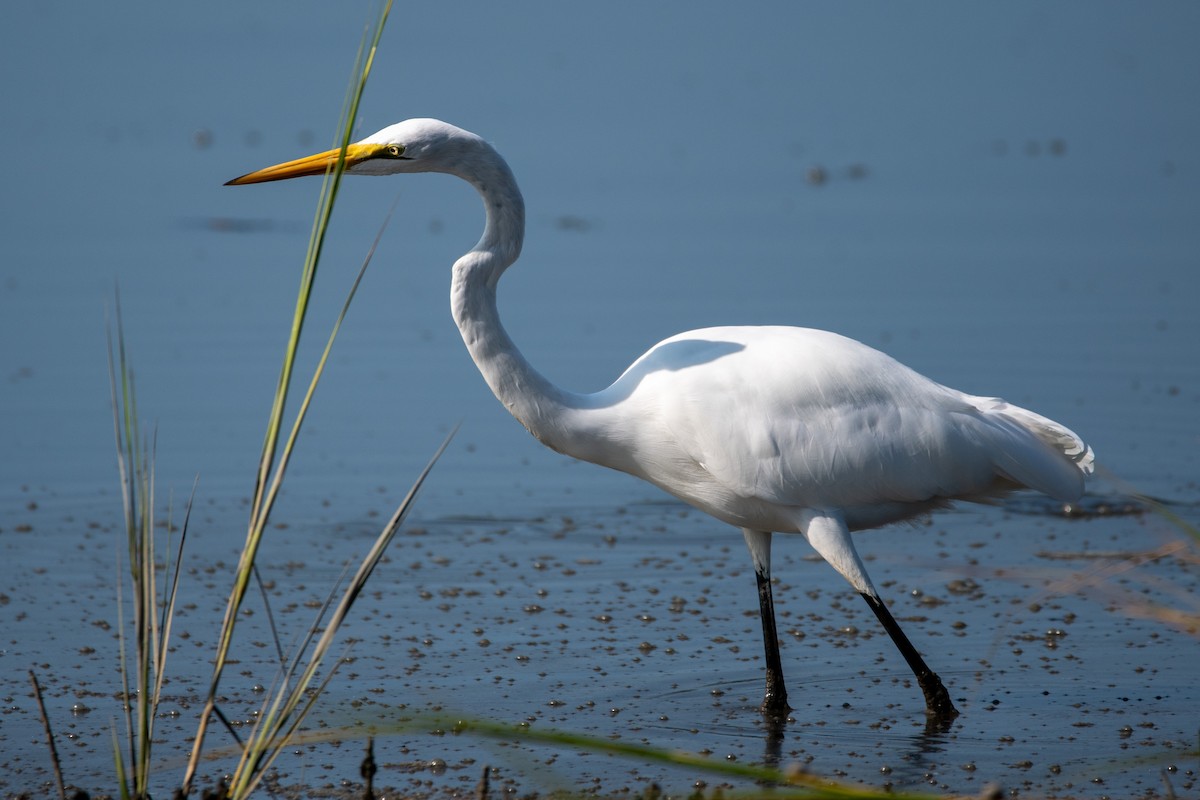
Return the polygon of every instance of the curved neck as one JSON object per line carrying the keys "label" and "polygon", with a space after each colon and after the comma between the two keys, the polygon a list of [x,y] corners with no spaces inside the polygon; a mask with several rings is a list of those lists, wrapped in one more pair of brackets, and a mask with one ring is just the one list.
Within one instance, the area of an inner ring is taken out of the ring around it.
{"label": "curved neck", "polygon": [[497,398],[535,437],[554,449],[566,452],[564,416],[579,405],[579,398],[556,387],[533,368],[520,352],[502,325],[496,303],[496,290],[500,276],[520,255],[524,234],[524,202],[511,171],[501,157],[486,144],[486,157],[474,162],[473,170],[454,173],[472,184],[482,197],[486,212],[486,225],[482,237],[472,250],[457,260],[452,269],[451,310],[465,344],[480,372]]}

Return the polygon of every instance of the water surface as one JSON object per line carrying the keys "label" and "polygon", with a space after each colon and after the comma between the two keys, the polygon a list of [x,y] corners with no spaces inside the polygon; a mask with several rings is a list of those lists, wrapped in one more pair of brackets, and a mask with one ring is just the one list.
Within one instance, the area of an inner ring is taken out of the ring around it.
{"label": "water surface", "polygon": [[[602,388],[650,344],[680,330],[714,324],[796,324],[832,329],[879,347],[945,384],[1033,407],[1084,434],[1112,474],[1197,520],[1200,179],[1192,5],[1081,4],[906,8],[766,4],[733,14],[717,4],[654,8],[468,5],[447,9],[397,6],[363,109],[363,134],[407,116],[437,116],[486,135],[508,157],[526,193],[530,225],[524,257],[505,279],[500,301],[512,337],[551,379],[577,390]],[[778,598],[795,716],[775,754],[754,712],[761,674],[753,579],[740,537],[633,480],[545,452],[500,408],[476,373],[445,310],[449,264],[478,237],[482,211],[468,187],[441,176],[347,182],[319,284],[311,344],[322,336],[388,207],[398,206],[337,349],[265,555],[287,641],[311,619],[306,606],[366,544],[447,430],[463,424],[355,625],[355,662],[322,710],[324,724],[447,709],[756,761],[766,757],[876,786],[940,786],[971,794],[990,781],[1030,794],[1137,796],[1166,792],[1159,770],[1173,762],[1175,789],[1194,784],[1195,763],[1171,756],[1194,746],[1200,702],[1195,686],[1195,635],[1121,613],[1130,593],[1194,611],[1196,566],[1178,553],[1128,569],[1100,589],[1071,576],[1124,570],[1119,556],[1165,547],[1174,531],[1157,515],[1061,517],[1052,505],[1023,501],[1003,509],[959,508],[923,526],[864,535],[860,546],[878,584],[965,712],[951,732],[928,735],[907,672],[854,595],[796,539],[778,543]],[[119,516],[105,357],[104,325],[117,282],[144,415],[157,426],[160,487],[183,495],[201,477],[184,611],[164,730],[164,755],[182,752],[244,523],[245,504],[318,186],[315,180],[230,190],[228,177],[327,146],[367,9],[279,3],[227,10],[130,3],[116,10],[15,8],[2,32],[12,113],[0,125],[8,162],[0,333],[3,337],[0,491],[0,678],[6,790],[36,789],[50,777],[26,670],[45,680],[69,780],[110,789],[109,723],[118,713],[114,581]],[[637,789],[652,779],[683,792],[700,776],[538,748],[485,746],[467,737],[417,735],[381,742],[382,781],[413,792],[472,786],[483,763],[523,791],[554,784]],[[272,668],[261,612],[251,620],[228,704],[249,713]],[[314,785],[357,778],[358,746],[307,751],[281,768],[289,782]],[[1123,483],[1097,480],[1087,505],[1122,504]],[[441,776],[421,768],[435,757],[449,765]]]}

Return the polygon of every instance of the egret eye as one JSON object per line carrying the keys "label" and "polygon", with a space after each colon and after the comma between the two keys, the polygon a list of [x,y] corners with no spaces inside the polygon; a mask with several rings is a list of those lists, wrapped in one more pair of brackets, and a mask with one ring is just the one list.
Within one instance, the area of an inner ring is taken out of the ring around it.
{"label": "egret eye", "polygon": [[397,144],[387,145],[386,152],[390,157],[398,158],[403,156],[405,149],[404,145]]}

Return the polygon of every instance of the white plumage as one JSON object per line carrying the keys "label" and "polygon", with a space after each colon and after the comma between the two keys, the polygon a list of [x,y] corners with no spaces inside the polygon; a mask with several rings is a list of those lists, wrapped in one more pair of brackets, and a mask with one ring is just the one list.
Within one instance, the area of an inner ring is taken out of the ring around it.
{"label": "white plumage", "polygon": [[952,499],[990,499],[1021,484],[1065,501],[1078,499],[1092,455],[1073,433],[1048,420],[995,399],[974,397],[941,386],[863,344],[825,331],[784,327],[732,327],[693,331],[665,340],[635,362],[611,387],[591,397],[589,407],[575,413],[574,431],[586,430],[587,450],[581,457],[643,477],[729,524],[779,532],[796,532],[799,508],[839,508],[852,531],[906,519]]}
{"label": "white plumage", "polygon": [[[867,601],[918,677],[930,717],[945,723],[958,714],[939,678],[927,667],[878,596],[853,545],[849,532],[912,518],[956,500],[991,501],[1014,489],[1029,488],[1066,502],[1077,501],[1093,465],[1093,452],[1070,430],[1044,417],[994,398],[974,397],[937,384],[870,347],[833,333],[794,327],[725,327],[690,331],[662,341],[637,360],[607,390],[579,395],[554,386],[529,365],[506,333],[496,311],[496,286],[503,271],[519,257],[524,234],[524,202],[509,167],[491,146],[474,134],[436,120],[412,119],[386,128],[347,149],[347,173],[381,175],[414,172],[445,172],[469,181],[483,197],[487,222],[480,242],[453,265],[451,308],[469,352],[496,396],[532,434],[554,450],[643,478],[720,520],[741,528],[755,565],[763,626],[767,685],[763,711],[787,711],[770,587],[770,532],[800,533]],[[254,172],[229,183],[251,183],[325,172],[339,157],[336,150]]]}

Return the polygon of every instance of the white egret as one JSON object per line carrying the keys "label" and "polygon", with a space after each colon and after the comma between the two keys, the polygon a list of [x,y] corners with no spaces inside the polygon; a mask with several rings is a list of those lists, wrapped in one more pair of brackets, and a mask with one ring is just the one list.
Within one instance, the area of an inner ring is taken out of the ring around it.
{"label": "white egret", "polygon": [[[452,265],[451,309],[468,351],[496,397],[538,439],[555,451],[637,476],[742,531],[755,567],[764,639],[766,682],[763,710],[776,716],[788,709],[773,609],[770,563],[771,533],[798,533],[863,596],[914,672],[931,718],[945,722],[958,714],[940,678],[928,667],[881,600],[852,542],[851,531],[912,519],[957,500],[988,501],[1015,489],[1030,488],[1067,503],[1079,499],[1094,453],[1077,435],[1055,422],[995,398],[976,397],[939,385],[864,344],[829,332],[795,327],[722,327],[685,332],[653,346],[604,391],[581,395],[556,387],[530,365],[502,327],[496,304],[497,281],[519,256],[524,238],[524,201],[507,162],[481,137],[435,119],[413,119],[390,126],[347,148],[346,173],[368,175],[438,172],[457,176],[474,186],[484,201],[487,222],[479,242]],[[337,149],[250,173],[228,183],[245,184],[325,173],[338,159]]]}

